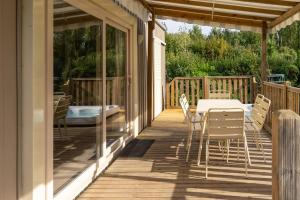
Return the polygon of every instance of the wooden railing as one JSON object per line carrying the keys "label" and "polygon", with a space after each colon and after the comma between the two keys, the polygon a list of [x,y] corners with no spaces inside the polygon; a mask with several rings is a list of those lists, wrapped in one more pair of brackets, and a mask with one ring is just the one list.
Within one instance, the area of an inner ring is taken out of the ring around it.
{"label": "wooden railing", "polygon": [[[102,103],[102,79],[96,78],[75,78],[73,79],[72,80],[72,85],[71,90],[72,88],[73,104],[76,105],[101,105]],[[124,77],[107,77],[106,80],[106,104],[109,105],[124,105],[124,99],[126,99],[121,96],[125,95],[124,88],[125,84],[124,79],[125,81]]]}
{"label": "wooden railing", "polygon": [[288,83],[283,84],[279,84],[268,82],[264,82],[262,86],[262,94],[266,97],[271,100],[271,105],[266,121],[265,125],[266,129],[271,130],[272,124],[272,112],[283,109],[288,109],[293,111],[298,114],[300,114],[300,88],[290,87]]}
{"label": "wooden railing", "polygon": [[244,103],[252,103],[254,98],[256,95],[257,85],[254,77],[250,76],[206,76],[202,77],[177,77],[173,79],[170,83],[166,84],[166,108],[180,108],[179,102],[179,98],[181,94],[185,94],[190,102],[191,107],[197,107],[197,99],[207,99],[210,91],[216,91],[220,92],[225,91],[230,93],[231,98],[238,99]]}

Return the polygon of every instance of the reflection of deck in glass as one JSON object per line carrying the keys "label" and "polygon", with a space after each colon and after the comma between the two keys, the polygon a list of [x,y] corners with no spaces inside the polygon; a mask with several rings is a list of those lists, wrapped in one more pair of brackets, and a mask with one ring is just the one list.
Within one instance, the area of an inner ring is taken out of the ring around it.
{"label": "reflection of deck in glass", "polygon": [[[55,127],[54,132],[54,191],[57,191],[62,188],[88,167],[90,165],[94,163],[96,158],[95,145],[96,147],[96,130],[95,125],[84,125],[75,126],[73,125],[68,127],[68,134],[62,138]],[[125,116],[123,112],[119,112],[107,117],[108,126],[107,129],[107,136],[106,141],[108,147],[119,138],[124,135],[124,128],[119,128],[125,126]]]}

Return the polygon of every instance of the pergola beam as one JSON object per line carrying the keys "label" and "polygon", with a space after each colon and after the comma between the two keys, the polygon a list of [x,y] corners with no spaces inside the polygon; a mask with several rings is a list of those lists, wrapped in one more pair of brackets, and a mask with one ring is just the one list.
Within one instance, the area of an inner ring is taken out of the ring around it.
{"label": "pergola beam", "polygon": [[277,18],[269,24],[269,28],[272,28],[277,25],[286,20],[290,17],[291,17],[296,14],[296,13],[300,11],[300,3],[299,3],[294,7],[292,8],[282,15]]}
{"label": "pergola beam", "polygon": [[[190,13],[199,14],[203,14],[212,16],[212,13],[211,11],[200,9],[190,8],[173,6],[156,4],[157,3],[152,3],[150,4],[155,10],[160,9],[164,9],[174,11],[186,12]],[[223,17],[221,16],[232,18],[244,19],[249,20],[255,20],[268,21],[272,21],[273,19],[274,18],[266,17],[256,16],[237,14],[228,13],[218,12],[214,12],[213,16],[214,15],[215,16]]]}
{"label": "pergola beam", "polygon": [[269,9],[258,8],[245,6],[240,6],[227,4],[223,4],[216,2],[213,6],[213,3],[209,2],[188,1],[186,1],[188,0],[154,0],[151,2],[156,2],[173,3],[185,5],[190,4],[188,5],[203,7],[212,8],[214,5],[214,8],[229,10],[242,11],[247,12],[251,12],[265,14],[280,15],[284,14],[284,11]]}
{"label": "pergola beam", "polygon": [[250,3],[254,3],[265,4],[272,5],[287,6],[293,7],[293,6],[297,5],[297,2],[286,1],[282,0],[231,0],[233,1],[237,1]]}
{"label": "pergola beam", "polygon": [[164,16],[178,18],[192,20],[199,20],[212,22],[216,22],[229,24],[242,25],[254,27],[262,27],[262,21],[252,20],[243,19],[227,17],[221,16],[219,16],[215,15],[212,19],[211,13],[210,15],[192,12],[185,12],[177,10],[162,9],[158,8],[159,9],[155,9],[155,14],[159,16]]}

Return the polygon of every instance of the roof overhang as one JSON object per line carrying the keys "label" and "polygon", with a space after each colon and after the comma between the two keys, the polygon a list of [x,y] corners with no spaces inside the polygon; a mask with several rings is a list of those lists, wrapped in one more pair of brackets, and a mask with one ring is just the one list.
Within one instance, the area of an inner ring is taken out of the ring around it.
{"label": "roof overhang", "polygon": [[167,19],[171,19],[183,21],[190,23],[227,28],[231,28],[256,32],[261,32],[262,28],[267,26],[269,32],[273,32],[289,25],[295,21],[300,20],[300,0],[139,0],[145,4],[158,18]]}

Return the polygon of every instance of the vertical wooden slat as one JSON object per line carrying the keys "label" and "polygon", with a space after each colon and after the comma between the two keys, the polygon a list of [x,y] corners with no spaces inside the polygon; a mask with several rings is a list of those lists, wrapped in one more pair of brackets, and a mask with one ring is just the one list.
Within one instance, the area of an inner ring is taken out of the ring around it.
{"label": "vertical wooden slat", "polygon": [[166,83],[166,103],[167,109],[170,109],[170,84],[168,83]]}
{"label": "vertical wooden slat", "polygon": [[244,103],[246,103],[247,105],[248,101],[248,79],[244,79]]}
{"label": "vertical wooden slat", "polygon": [[237,80],[238,79],[234,78],[234,94],[235,98],[238,98],[237,87]]}
{"label": "vertical wooden slat", "polygon": [[191,95],[192,101],[191,102],[192,106],[195,106],[195,80],[191,80]]}
{"label": "vertical wooden slat", "polygon": [[83,81],[81,81],[81,105],[85,105],[85,82]]}
{"label": "vertical wooden slat", "polygon": [[[117,90],[117,84],[118,78],[116,77],[117,78],[113,78],[111,82],[112,86],[111,88],[112,94],[111,98],[112,100],[111,104],[113,105],[117,104],[121,105],[120,104],[116,102],[116,95],[122,94],[121,92]],[[117,98],[120,99],[124,99],[122,98]]]}
{"label": "vertical wooden slat", "polygon": [[190,92],[189,80],[187,80],[189,79],[185,80],[186,85],[184,86],[186,87],[185,90],[186,95],[188,102],[190,99],[190,94],[189,90]]}
{"label": "vertical wooden slat", "polygon": [[227,85],[227,83],[225,82],[227,82],[225,78],[222,80],[223,90],[223,92],[226,92],[224,93],[228,92]]}
{"label": "vertical wooden slat", "polygon": [[171,107],[174,107],[174,79],[171,83]]}
{"label": "vertical wooden slat", "polygon": [[[197,101],[196,101],[197,103],[200,98],[200,81],[198,78],[197,83]],[[203,79],[202,78],[202,80],[203,80]]]}
{"label": "vertical wooden slat", "polygon": [[230,95],[231,99],[232,97],[232,80],[230,77],[228,80],[228,91]]}
{"label": "vertical wooden slat", "polygon": [[175,92],[176,100],[175,98],[176,106],[177,108],[179,104],[179,93],[178,95],[179,91],[178,85],[178,81],[179,80],[175,79]]}
{"label": "vertical wooden slat", "polygon": [[[215,93],[216,89],[216,81],[213,79],[211,79],[212,91],[214,91]],[[209,91],[210,93],[210,90]]]}
{"label": "vertical wooden slat", "polygon": [[182,80],[180,80],[180,95],[184,94],[184,81]]}
{"label": "vertical wooden slat", "polygon": [[202,80],[202,85],[203,95],[203,99],[208,99],[210,88],[210,80],[206,75]]}
{"label": "vertical wooden slat", "polygon": [[218,93],[222,93],[223,92],[222,89],[222,82],[220,78],[218,81],[218,90],[217,88],[218,92]]}
{"label": "vertical wooden slat", "polygon": [[239,93],[240,101],[243,102],[243,81],[242,80],[244,79],[239,79]]}

